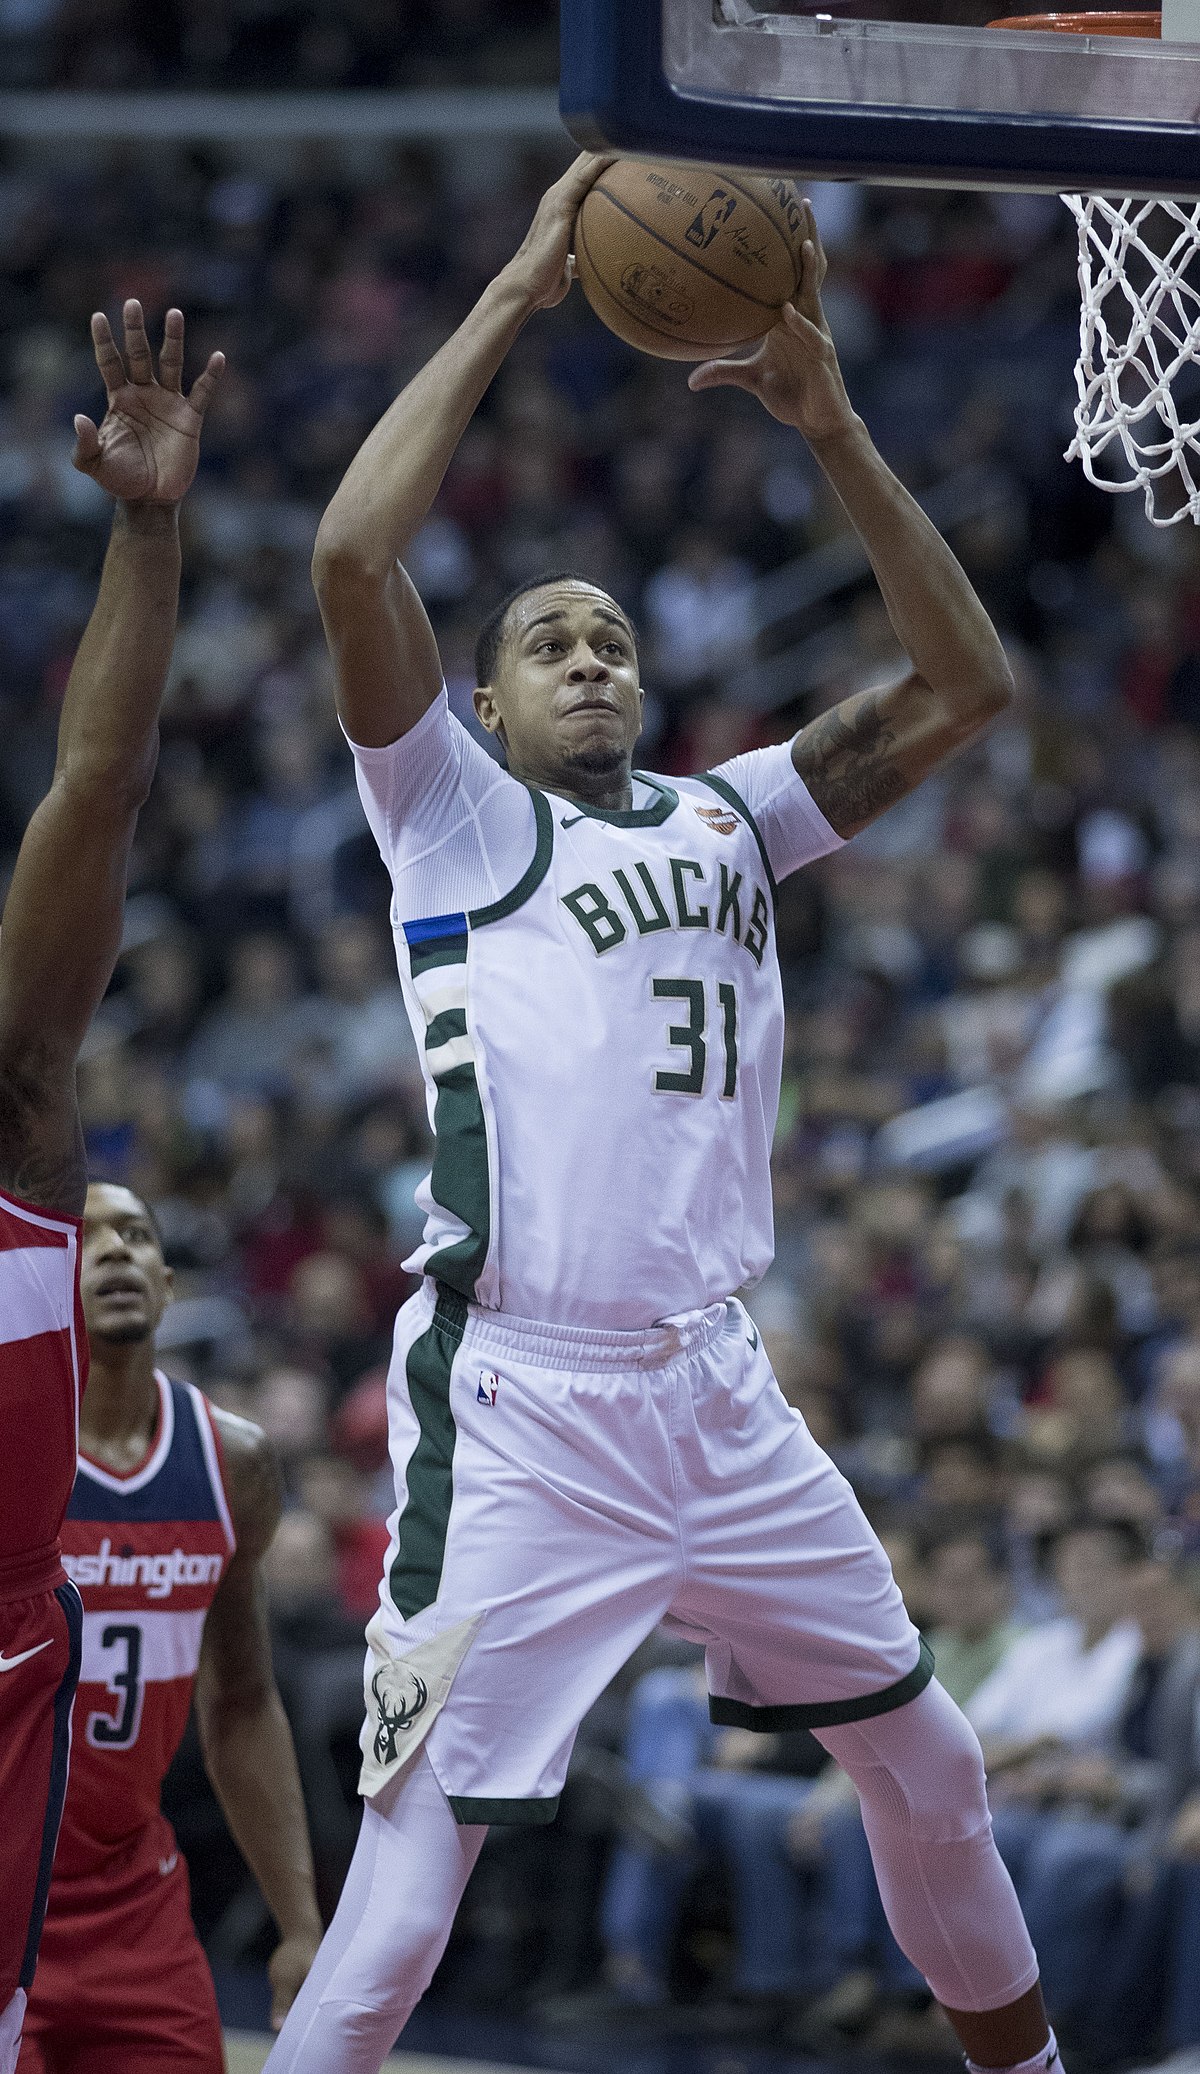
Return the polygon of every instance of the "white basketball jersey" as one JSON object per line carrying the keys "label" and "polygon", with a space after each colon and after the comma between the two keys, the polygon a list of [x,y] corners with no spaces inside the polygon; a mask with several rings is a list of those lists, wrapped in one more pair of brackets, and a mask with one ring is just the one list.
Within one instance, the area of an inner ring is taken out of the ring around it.
{"label": "white basketball jersey", "polygon": [[[402,977],[427,1083],[436,1157],[417,1200],[427,1216],[424,1243],[408,1263],[480,1304],[532,1320],[618,1330],[678,1319],[722,1300],[762,1276],[774,1250],[769,1160],[779,1098],[784,1010],[774,939],[775,884],[765,845],[748,807],[725,775],[666,780],[638,774],[633,809],[609,812],[518,784],[468,744],[483,765],[493,813],[506,812],[526,834],[524,874],[506,895],[485,905],[424,914],[403,910],[416,884],[453,888],[458,873],[418,880],[389,856],[382,758],[401,769],[407,738],[387,751],[358,751],[362,792],[398,891],[393,917]],[[808,825],[804,853],[818,856],[838,841],[787,766]]]}

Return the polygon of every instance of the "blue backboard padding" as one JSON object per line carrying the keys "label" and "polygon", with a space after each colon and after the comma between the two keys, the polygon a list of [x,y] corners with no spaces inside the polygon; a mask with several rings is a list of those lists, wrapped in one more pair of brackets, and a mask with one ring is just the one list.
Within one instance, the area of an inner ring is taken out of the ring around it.
{"label": "blue backboard padding", "polygon": [[818,103],[762,103],[740,97],[683,92],[664,76],[661,0],[561,0],[560,107],[565,126],[583,148],[824,177],[983,187],[1001,186],[1143,194],[1200,195],[1200,138],[1193,124],[1126,122],[1056,116],[899,109]]}
{"label": "blue backboard padding", "polygon": [[467,920],[464,912],[460,912],[415,920],[403,925],[406,941],[411,946],[433,940],[467,933]]}

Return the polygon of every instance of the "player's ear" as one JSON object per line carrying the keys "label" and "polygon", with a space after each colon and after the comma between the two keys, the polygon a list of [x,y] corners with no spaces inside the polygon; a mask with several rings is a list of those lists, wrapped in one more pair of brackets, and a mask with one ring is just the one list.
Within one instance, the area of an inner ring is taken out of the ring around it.
{"label": "player's ear", "polygon": [[502,732],[502,723],[493,688],[489,686],[475,688],[473,695],[473,701],[475,712],[481,724],[489,733],[496,734]]}
{"label": "player's ear", "polygon": [[174,1300],[174,1290],[175,1278],[173,1268],[164,1264],[162,1274],[163,1298],[163,1307],[164,1311]]}

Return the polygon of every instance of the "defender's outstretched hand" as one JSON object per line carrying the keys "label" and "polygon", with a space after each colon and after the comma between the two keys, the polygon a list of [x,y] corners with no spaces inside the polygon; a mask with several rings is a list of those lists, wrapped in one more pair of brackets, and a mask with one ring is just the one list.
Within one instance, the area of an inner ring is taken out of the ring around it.
{"label": "defender's outstretched hand", "polygon": [[74,466],[93,477],[111,496],[127,503],[178,504],[194,479],[202,421],[224,366],[224,354],[214,353],[187,396],[183,395],[184,319],[178,308],[167,311],[157,380],[141,304],[132,298],[124,304],[124,359],[116,344],[106,316],[97,312],[90,321],[96,360],[107,394],[107,410],[99,428],[86,415],[76,415]]}
{"label": "defender's outstretched hand", "polygon": [[845,390],[836,351],[819,296],[827,265],[809,200],[803,199],[807,233],[801,249],[801,276],[794,303],[785,304],[781,319],[748,358],[711,360],[693,369],[688,386],[695,391],[723,385],[738,386],[755,395],[775,418],[801,431],[811,442],[818,442],[853,427],[858,420]]}
{"label": "defender's outstretched hand", "polygon": [[532,309],[550,309],[562,301],[569,291],[574,274],[572,247],[576,215],[588,191],[606,167],[614,162],[614,155],[583,153],[577,157],[564,175],[545,192],[523,244],[503,272],[520,283]]}

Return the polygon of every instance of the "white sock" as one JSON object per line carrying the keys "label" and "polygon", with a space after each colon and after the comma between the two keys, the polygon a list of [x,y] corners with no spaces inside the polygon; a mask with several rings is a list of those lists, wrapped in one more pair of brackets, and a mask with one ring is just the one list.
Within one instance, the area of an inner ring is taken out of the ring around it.
{"label": "white sock", "polygon": [[1035,2055],[1021,2063],[1002,2070],[982,2067],[968,2057],[965,2062],[969,2074],[1048,2074],[1048,2070],[1061,2068],[1058,2045],[1053,2029],[1050,2030],[1047,2042]]}

